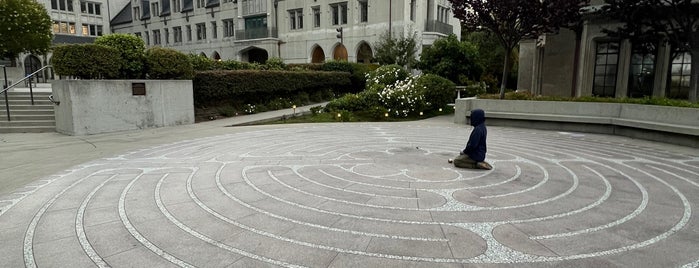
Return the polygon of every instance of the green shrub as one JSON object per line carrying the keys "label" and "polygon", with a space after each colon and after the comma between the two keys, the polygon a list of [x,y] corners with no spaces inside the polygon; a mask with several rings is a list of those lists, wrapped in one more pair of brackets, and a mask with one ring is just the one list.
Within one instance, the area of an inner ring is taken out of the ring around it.
{"label": "green shrub", "polygon": [[270,70],[284,70],[286,69],[286,65],[283,61],[283,59],[276,57],[271,57],[273,58],[269,58],[265,63],[265,69]]}
{"label": "green shrub", "polygon": [[340,90],[350,85],[350,74],[341,72],[303,72],[281,71],[236,70],[232,71],[213,71],[197,72],[193,80],[195,97],[195,102],[199,105],[214,103],[221,100],[233,100],[244,103],[264,103],[274,97],[292,97],[301,92],[306,92],[313,101],[316,96],[322,99],[327,99],[328,95],[332,96],[332,92],[329,88]]}
{"label": "green shrub", "polygon": [[419,76],[415,82],[417,87],[421,90],[426,102],[430,108],[435,109],[444,107],[448,104],[454,102],[455,98],[455,84],[451,81],[438,75],[430,74]]}
{"label": "green shrub", "polygon": [[123,62],[118,51],[113,48],[101,45],[93,44],[73,44],[69,45],[58,46],[53,49],[53,53],[52,62],[55,73],[62,76],[71,76],[83,79],[110,79],[119,78],[119,72],[122,67]]}
{"label": "green shrub", "polygon": [[223,116],[230,117],[237,115],[237,111],[233,106],[229,105],[223,105],[225,106],[220,106],[216,108],[216,110],[219,114]]}
{"label": "green shrub", "polygon": [[266,105],[269,110],[279,110],[284,109],[291,108],[293,104],[290,100],[283,98],[279,97],[281,98],[275,98],[270,100]]}
{"label": "green shrub", "polygon": [[328,103],[325,108],[326,112],[347,111],[360,111],[369,108],[364,100],[357,94],[346,94],[339,98],[333,100]]}
{"label": "green shrub", "polygon": [[220,69],[225,70],[254,70],[261,69],[260,65],[256,63],[241,62],[234,60],[225,60],[220,63]]}
{"label": "green shrub", "polygon": [[122,62],[119,72],[120,73],[119,78],[126,79],[134,79],[143,78],[144,74],[144,58],[145,44],[142,39],[134,35],[128,34],[122,34],[117,33],[100,36],[93,42],[96,44],[111,47],[117,50],[116,54]]}
{"label": "green shrub", "polygon": [[397,65],[386,65],[380,67],[377,69],[368,73],[366,77],[366,88],[379,91],[383,89],[386,85],[392,85],[398,81],[404,80],[411,75],[406,70],[401,67]]}
{"label": "green shrub", "polygon": [[321,71],[323,66],[323,64],[313,63],[303,63],[301,64],[289,64],[287,65],[288,69],[295,71]]}
{"label": "green shrub", "polygon": [[311,115],[312,114],[319,114],[323,112],[324,108],[323,106],[317,105],[319,106],[314,106],[310,108]]}
{"label": "green shrub", "polygon": [[321,70],[324,71],[338,71],[352,73],[353,69],[352,63],[342,60],[332,60],[326,62],[321,65]]}
{"label": "green shrub", "polygon": [[148,78],[155,79],[190,79],[193,75],[193,69],[188,57],[184,54],[173,49],[154,47],[146,50],[146,67]]}
{"label": "green shrub", "polygon": [[189,54],[188,57],[191,64],[193,68],[193,70],[198,71],[203,71],[214,70],[221,69],[216,65],[220,65],[217,62],[203,55]]}

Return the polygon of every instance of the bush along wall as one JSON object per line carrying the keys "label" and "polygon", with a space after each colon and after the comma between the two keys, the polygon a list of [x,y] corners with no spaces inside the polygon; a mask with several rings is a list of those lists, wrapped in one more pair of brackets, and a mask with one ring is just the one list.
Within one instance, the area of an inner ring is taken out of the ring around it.
{"label": "bush along wall", "polygon": [[117,49],[101,45],[93,44],[73,44],[69,45],[56,46],[53,50],[52,62],[55,73],[60,76],[67,76],[82,79],[114,79],[119,77],[119,72],[123,65],[123,62]]}
{"label": "bush along wall", "polygon": [[251,70],[232,70],[230,71],[212,71],[196,72],[193,82],[194,88],[195,104],[199,106],[218,105],[222,103],[237,104],[237,105],[267,103],[274,99],[295,97],[299,95],[311,96],[310,98],[318,102],[318,98],[312,98],[331,88],[337,95],[347,92],[351,84],[350,73],[342,72],[327,72],[281,71],[271,70],[267,71]]}
{"label": "bush along wall", "polygon": [[187,55],[173,49],[154,47],[147,50],[145,54],[145,63],[147,78],[152,79],[191,79],[193,75],[193,68],[187,56]]}

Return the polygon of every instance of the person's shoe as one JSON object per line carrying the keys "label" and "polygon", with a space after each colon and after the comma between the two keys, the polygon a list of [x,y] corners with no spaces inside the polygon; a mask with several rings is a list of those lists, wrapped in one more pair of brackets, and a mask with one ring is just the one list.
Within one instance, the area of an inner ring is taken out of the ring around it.
{"label": "person's shoe", "polygon": [[448,163],[451,163],[449,164],[453,163],[453,159],[448,159]]}
{"label": "person's shoe", "polygon": [[492,170],[492,166],[486,162],[479,162],[476,164],[478,168],[486,170]]}

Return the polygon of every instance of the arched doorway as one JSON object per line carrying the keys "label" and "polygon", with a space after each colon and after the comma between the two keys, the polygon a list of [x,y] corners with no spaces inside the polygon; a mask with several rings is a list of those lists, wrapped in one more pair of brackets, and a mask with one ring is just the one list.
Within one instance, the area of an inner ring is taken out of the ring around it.
{"label": "arched doorway", "polygon": [[312,52],[312,56],[311,63],[323,63],[325,60],[325,54],[323,50],[320,46],[316,46],[313,50]]}
{"label": "arched doorway", "polygon": [[[38,57],[37,57],[33,55],[29,55],[24,59],[25,75],[26,76],[40,69],[42,66],[41,62]],[[36,74],[40,76],[42,74]]]}
{"label": "arched doorway", "polygon": [[348,54],[347,50],[343,44],[339,44],[335,47],[333,55],[333,59],[338,60],[345,60],[345,62],[348,58]]}
{"label": "arched doorway", "polygon": [[201,56],[206,58],[208,56],[203,52],[201,52],[200,55]]}
{"label": "arched doorway", "polygon": [[373,58],[373,53],[371,48],[366,42],[362,42],[359,47],[357,53],[357,62],[359,63],[363,63],[367,64],[371,62]]}
{"label": "arched doorway", "polygon": [[241,51],[241,57],[243,61],[246,61],[252,63],[259,63],[263,64],[268,60],[269,56],[267,51],[263,49],[255,47],[251,47],[251,48]]}
{"label": "arched doorway", "polygon": [[220,61],[221,59],[221,58],[218,52],[214,51],[212,54],[212,59],[216,61]]}

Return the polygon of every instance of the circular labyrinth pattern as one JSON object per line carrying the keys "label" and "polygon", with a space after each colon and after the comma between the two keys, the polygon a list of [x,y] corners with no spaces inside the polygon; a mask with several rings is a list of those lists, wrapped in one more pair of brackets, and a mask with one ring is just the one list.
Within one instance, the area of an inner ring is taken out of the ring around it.
{"label": "circular labyrinth pattern", "polygon": [[3,244],[0,259],[5,267],[164,266],[195,267],[239,267],[282,266],[286,267],[461,266],[465,264],[491,264],[596,266],[697,267],[699,262],[699,220],[693,211],[699,200],[699,152],[679,153],[662,150],[662,145],[640,141],[641,146],[626,138],[490,127],[488,160],[496,167],[491,171],[456,169],[445,161],[461,149],[471,128],[393,124],[330,124],[268,129],[184,141],[90,162],[26,187],[31,190],[0,201],[0,227]]}

